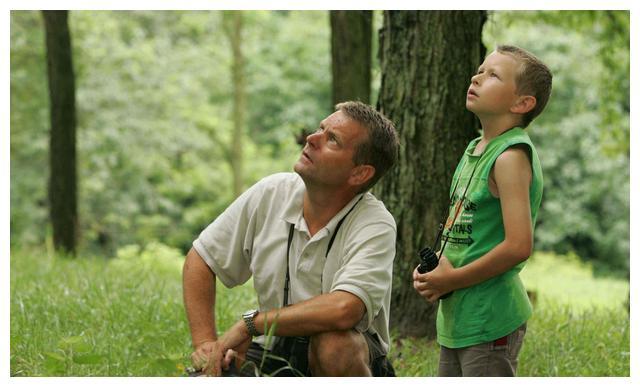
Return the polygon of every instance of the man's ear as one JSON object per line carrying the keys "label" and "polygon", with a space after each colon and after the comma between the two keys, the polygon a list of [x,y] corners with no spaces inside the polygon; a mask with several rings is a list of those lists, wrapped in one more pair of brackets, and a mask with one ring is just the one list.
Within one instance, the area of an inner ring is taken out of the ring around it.
{"label": "man's ear", "polygon": [[363,185],[375,175],[375,169],[372,165],[362,164],[364,165],[359,165],[353,168],[351,174],[349,178],[349,184],[355,186],[359,186]]}
{"label": "man's ear", "polygon": [[524,96],[519,96],[517,100],[511,108],[511,113],[524,114],[530,111],[535,108],[537,101],[534,96],[526,95],[522,95]]}

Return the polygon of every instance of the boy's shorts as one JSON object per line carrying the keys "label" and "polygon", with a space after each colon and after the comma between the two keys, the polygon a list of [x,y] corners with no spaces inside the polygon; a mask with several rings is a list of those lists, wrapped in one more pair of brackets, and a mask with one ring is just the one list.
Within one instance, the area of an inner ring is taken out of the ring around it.
{"label": "boy's shorts", "polygon": [[[260,368],[259,375],[284,376],[312,376],[308,364],[308,353],[309,337],[276,337],[279,342],[274,345],[274,351],[267,351],[260,344],[252,342],[246,354],[246,360],[239,372],[240,376],[256,376],[256,370]],[[373,376],[395,376],[394,370],[384,351],[377,335],[367,332],[363,334],[369,350],[369,367]],[[287,362],[275,358],[288,359]],[[291,370],[292,366],[297,370]]]}
{"label": "boy's shorts", "polygon": [[521,349],[526,331],[526,323],[525,323],[509,335],[491,342],[471,346],[462,348],[453,349],[441,346],[440,358],[438,376],[469,377],[480,377],[484,376],[497,377],[515,376],[518,363],[518,356]]}

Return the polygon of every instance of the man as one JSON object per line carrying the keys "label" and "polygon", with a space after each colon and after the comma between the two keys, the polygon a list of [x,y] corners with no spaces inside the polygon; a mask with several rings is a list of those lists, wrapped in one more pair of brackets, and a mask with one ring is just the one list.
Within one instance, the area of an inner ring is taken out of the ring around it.
{"label": "man", "polygon": [[[192,362],[208,375],[220,376],[235,358],[238,367],[246,360],[242,370],[263,364],[260,372],[268,374],[285,366],[290,368],[279,375],[350,376],[378,376],[393,375],[393,369],[385,356],[389,347],[388,319],[396,230],[394,219],[381,202],[367,191],[393,164],[397,157],[398,141],[393,123],[369,106],[356,101],[337,104],[336,111],[321,122],[317,131],[307,137],[307,143],[294,167],[295,173],[279,173],[261,180],[243,194],[222,214],[202,232],[187,255],[183,270],[184,303],[191,330],[193,347]],[[224,335],[218,337],[215,324],[215,281],[218,277],[226,287],[238,286],[252,277],[260,308],[245,313]],[[275,344],[267,346],[264,336],[275,324]],[[264,356],[265,350],[288,360],[288,365]]]}

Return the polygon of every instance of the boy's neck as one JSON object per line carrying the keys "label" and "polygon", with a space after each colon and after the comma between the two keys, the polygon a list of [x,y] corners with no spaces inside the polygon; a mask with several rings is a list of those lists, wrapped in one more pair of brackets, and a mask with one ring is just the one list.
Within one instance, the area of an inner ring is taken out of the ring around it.
{"label": "boy's neck", "polygon": [[505,116],[497,117],[479,117],[482,127],[482,137],[483,141],[487,142],[507,131],[515,127],[520,125],[521,117]]}

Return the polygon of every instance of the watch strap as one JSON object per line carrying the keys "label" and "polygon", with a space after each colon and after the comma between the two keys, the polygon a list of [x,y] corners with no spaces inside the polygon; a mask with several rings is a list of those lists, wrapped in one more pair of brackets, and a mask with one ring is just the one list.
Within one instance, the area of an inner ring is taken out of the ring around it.
{"label": "watch strap", "polygon": [[251,336],[260,336],[260,334],[257,330],[254,321],[255,316],[259,313],[257,312],[259,311],[255,310],[254,311],[250,311],[244,314],[243,315],[243,319],[247,328],[248,331]]}

